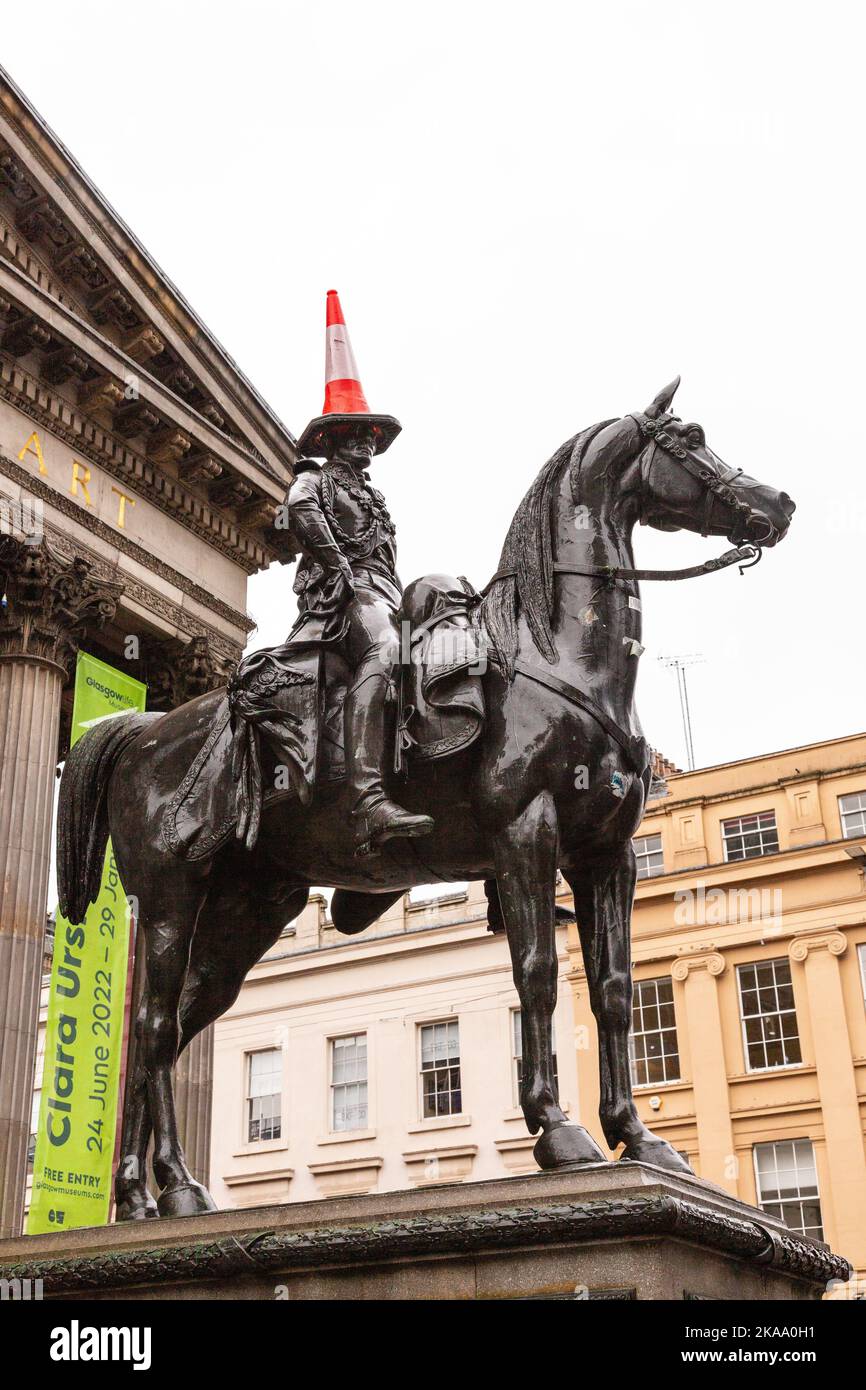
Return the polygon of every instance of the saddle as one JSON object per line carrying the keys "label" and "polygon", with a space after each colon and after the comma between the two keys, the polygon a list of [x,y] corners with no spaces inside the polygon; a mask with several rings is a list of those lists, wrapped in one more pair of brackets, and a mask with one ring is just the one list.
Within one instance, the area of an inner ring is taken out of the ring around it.
{"label": "saddle", "polygon": [[[319,786],[342,782],[346,775],[343,709],[352,671],[340,653],[326,643],[298,641],[252,653],[241,662],[217,705],[210,730],[163,815],[163,838],[176,856],[199,861],[215,853],[233,835],[251,850],[257,841],[263,810],[274,801],[291,796],[308,806]],[[437,574],[418,579],[406,589],[398,619],[404,640],[391,686],[394,705],[392,770],[396,778],[411,765],[451,756],[470,746],[480,735],[485,715],[482,678],[485,667],[485,643],[477,612],[481,599],[466,579]]]}

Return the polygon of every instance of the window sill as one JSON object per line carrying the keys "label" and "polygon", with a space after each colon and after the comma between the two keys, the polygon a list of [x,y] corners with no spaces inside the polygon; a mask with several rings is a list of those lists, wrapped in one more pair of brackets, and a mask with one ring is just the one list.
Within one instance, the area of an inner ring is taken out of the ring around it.
{"label": "window sill", "polygon": [[316,1142],[321,1146],[369,1140],[376,1137],[378,1131],[374,1128],[328,1133],[319,1137]]}
{"label": "window sill", "polygon": [[412,1134],[424,1133],[430,1131],[470,1126],[472,1122],[471,1116],[461,1113],[456,1115],[433,1117],[423,1120],[413,1125],[407,1126],[406,1132]]}
{"label": "window sill", "polygon": [[273,1140],[257,1141],[243,1145],[233,1151],[232,1157],[243,1157],[251,1155],[287,1151],[289,1147],[288,1139],[281,1138]]}
{"label": "window sill", "polygon": [[758,1077],[766,1077],[778,1074],[786,1074],[797,1071],[805,1071],[814,1070],[814,1065],[806,1062],[800,1062],[767,1067],[750,1069],[729,1078],[730,1081],[748,1080]]}

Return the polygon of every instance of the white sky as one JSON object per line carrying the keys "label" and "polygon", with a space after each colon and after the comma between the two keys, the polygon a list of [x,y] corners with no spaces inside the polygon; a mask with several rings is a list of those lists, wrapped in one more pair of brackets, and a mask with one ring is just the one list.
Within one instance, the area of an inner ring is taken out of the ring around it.
{"label": "white sky", "polygon": [[[480,587],[494,570],[508,522],[532,476],[557,445],[586,424],[643,407],[679,371],[678,412],[705,425],[709,442],[729,462],[789,492],[799,504],[789,538],[743,579],[734,571],[682,585],[643,585],[645,639],[638,704],[649,740],[682,765],[684,749],[674,675],[656,662],[659,653],[703,653],[689,680],[699,765],[861,730],[863,494],[863,19],[855,3],[673,3],[386,3],[149,0],[144,6],[40,0],[38,36],[26,6],[3,13],[2,63],[295,434],[322,407],[325,289],[339,288],[370,406],[398,415],[405,432],[374,471],[397,521],[403,582],[430,569],[464,573]],[[282,640],[292,619],[291,571],[278,566],[249,586],[259,645]],[[638,564],[671,567],[710,557],[726,543],[638,530]]]}

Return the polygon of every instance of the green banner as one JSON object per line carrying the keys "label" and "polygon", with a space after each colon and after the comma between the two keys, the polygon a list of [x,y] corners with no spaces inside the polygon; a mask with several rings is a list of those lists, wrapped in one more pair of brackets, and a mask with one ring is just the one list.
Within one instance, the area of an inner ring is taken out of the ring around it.
{"label": "green banner", "polygon": [[[43,1075],[27,1234],[108,1223],[123,1041],[131,914],[108,842],[100,892],[82,925],[72,926],[58,912],[48,1004]],[[146,685],[82,652],[77,658],[71,744],[93,725],[121,711],[145,709]]]}

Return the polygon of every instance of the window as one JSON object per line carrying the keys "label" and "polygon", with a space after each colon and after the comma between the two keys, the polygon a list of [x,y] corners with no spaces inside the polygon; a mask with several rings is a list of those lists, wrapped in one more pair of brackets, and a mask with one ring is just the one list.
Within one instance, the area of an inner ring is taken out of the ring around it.
{"label": "window", "polygon": [[458,1024],[457,1020],[421,1026],[421,1058],[422,1114],[424,1119],[461,1113],[462,1109]]}
{"label": "window", "polygon": [[755,1145],[754,1151],[756,1178],[759,1206],[766,1212],[782,1219],[791,1229],[823,1241],[822,1219],[813,1147],[808,1138]]}
{"label": "window", "polygon": [[633,843],[637,867],[637,879],[643,879],[650,878],[664,873],[664,865],[661,833],[634,838]]}
{"label": "window", "polygon": [[866,942],[859,945],[857,949],[860,968],[861,982],[864,998],[864,1004],[866,1004]]}
{"label": "window", "polygon": [[739,966],[738,975],[744,1043],[748,1071],[799,1064],[802,1060],[789,963],[786,958]]}
{"label": "window", "polygon": [[861,792],[839,797],[839,806],[843,837],[847,839],[866,834],[866,792]]}
{"label": "window", "polygon": [[366,1129],[368,1121],[367,1068],[367,1043],[366,1034],[362,1033],[331,1040],[331,1129],[335,1132]]}
{"label": "window", "polygon": [[779,851],[779,842],[774,811],[765,811],[751,815],[730,819],[722,822],[724,857],[726,862],[753,858]]}
{"label": "window", "polygon": [[[512,1009],[512,1026],[513,1064],[517,1098],[519,1103],[520,1088],[522,1080],[522,1009]],[[552,1020],[552,1044],[554,1095],[558,1104],[559,1098],[558,1070],[555,1033]]]}
{"label": "window", "polygon": [[248,1142],[278,1139],[281,1135],[282,1063],[282,1049],[270,1049],[248,1054],[248,1079],[247,1100],[248,1122]]}
{"label": "window", "polygon": [[672,981],[669,976],[656,979],[637,981],[634,986],[630,1047],[633,1086],[655,1085],[680,1080],[680,1066],[673,998]]}

